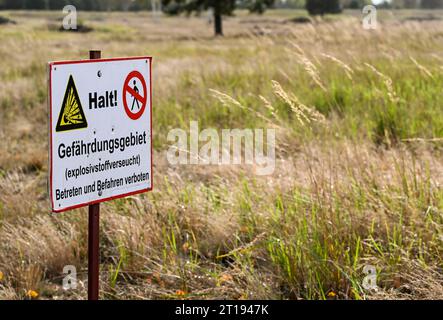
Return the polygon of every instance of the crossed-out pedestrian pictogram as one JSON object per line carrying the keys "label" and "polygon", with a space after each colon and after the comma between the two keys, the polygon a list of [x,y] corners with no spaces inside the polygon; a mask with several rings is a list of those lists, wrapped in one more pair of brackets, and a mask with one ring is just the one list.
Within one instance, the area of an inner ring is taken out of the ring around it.
{"label": "crossed-out pedestrian pictogram", "polygon": [[[123,88],[123,102],[126,114],[133,120],[139,119],[143,114],[146,107],[147,101],[147,89],[146,82],[144,78],[140,72],[136,71],[132,71],[126,78]],[[143,89],[143,93],[140,93],[140,89],[137,87],[137,78],[141,84]]]}

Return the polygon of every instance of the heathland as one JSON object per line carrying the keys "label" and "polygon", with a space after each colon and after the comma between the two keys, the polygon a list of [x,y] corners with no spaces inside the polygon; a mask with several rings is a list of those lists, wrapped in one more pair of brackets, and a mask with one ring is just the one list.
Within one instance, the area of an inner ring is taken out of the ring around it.
{"label": "heathland", "polygon": [[[225,36],[214,38],[207,17],[154,17],[149,13],[80,13],[82,32],[60,32],[62,12],[1,12],[14,23],[0,24],[0,298],[78,299],[86,297],[87,261],[87,209],[80,209],[60,214],[50,214],[47,185],[48,153],[47,61],[87,58],[89,49],[101,49],[103,57],[153,55],[154,192],[102,204],[100,243],[101,253],[101,297],[116,299],[202,298],[263,299],[372,299],[395,298],[415,299],[443,297],[443,104],[443,14],[439,11],[381,11],[376,30],[364,30],[358,11],[307,21],[302,11],[269,11],[262,17],[239,12],[225,20]],[[198,121],[200,128],[276,128],[276,166],[273,175],[259,177],[252,166],[172,166],[166,161],[167,135],[172,128],[189,129],[190,121]],[[75,265],[79,281],[77,289],[62,290],[63,267]],[[367,290],[363,287],[367,265],[377,269],[377,290]]]}

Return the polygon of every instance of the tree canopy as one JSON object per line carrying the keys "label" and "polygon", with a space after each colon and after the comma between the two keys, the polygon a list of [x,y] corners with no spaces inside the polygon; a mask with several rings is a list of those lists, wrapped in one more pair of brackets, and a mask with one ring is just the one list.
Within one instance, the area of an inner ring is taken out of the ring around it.
{"label": "tree canopy", "polygon": [[179,14],[184,12],[190,14],[194,12],[199,13],[202,11],[210,9],[213,10],[214,20],[215,35],[223,35],[222,18],[223,15],[231,15],[238,5],[248,9],[252,12],[263,13],[266,9],[274,4],[275,0],[201,0],[162,0],[163,8],[163,12],[170,14]]}
{"label": "tree canopy", "polygon": [[79,10],[91,11],[124,10],[148,10],[152,8],[152,0],[0,0],[0,9],[17,9],[56,10],[60,10],[67,5],[74,5]]}
{"label": "tree canopy", "polygon": [[323,15],[329,13],[340,13],[342,10],[341,5],[339,0],[307,0],[306,3],[306,9],[309,13],[311,15]]}

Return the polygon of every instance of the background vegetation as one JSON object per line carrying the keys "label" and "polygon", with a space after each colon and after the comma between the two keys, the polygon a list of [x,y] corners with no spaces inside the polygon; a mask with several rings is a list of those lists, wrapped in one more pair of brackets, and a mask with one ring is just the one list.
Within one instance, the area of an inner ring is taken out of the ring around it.
{"label": "background vegetation", "polygon": [[[11,299],[35,298],[39,299],[86,298],[87,238],[87,213],[84,208],[61,214],[50,214],[47,187],[48,120],[46,68],[47,61],[87,58],[89,49],[101,49],[104,57],[152,54],[154,58],[154,192],[102,204],[100,245],[102,298],[116,299],[199,298],[268,299],[427,299],[443,297],[442,251],[443,247],[443,162],[442,151],[443,125],[442,91],[443,69],[442,15],[440,11],[379,11],[379,27],[375,30],[362,29],[360,11],[347,11],[342,15],[307,19],[304,11],[270,10],[260,17],[240,11],[225,20],[225,37],[214,38],[207,17],[154,17],[149,13],[81,13],[80,18],[90,33],[59,32],[61,12],[3,11],[2,16],[13,22],[0,25],[0,267],[0,298]],[[273,176],[259,177],[250,166],[171,166],[166,162],[167,134],[171,128],[188,128],[190,120],[198,120],[201,128],[275,128],[277,132],[277,164]],[[80,284],[76,290],[62,290],[63,266],[75,265]],[[364,265],[376,266],[378,290],[366,291],[362,286]]]}
{"label": "background vegetation", "polygon": [[[156,3],[163,2],[167,3],[174,2],[178,3],[183,2],[180,0],[0,0],[0,9],[30,9],[53,10],[61,10],[66,4],[74,5],[79,10],[109,11],[110,10],[125,11],[132,10],[130,11],[151,10]],[[443,0],[376,0],[375,3],[381,6],[397,8],[443,8]],[[255,4],[259,5],[268,2],[273,2],[275,8],[304,8],[308,0],[241,0],[236,2],[241,8],[249,7]],[[371,4],[371,0],[324,0],[320,2],[340,2],[341,6],[354,9],[361,8],[366,4]],[[218,2],[233,2],[230,0],[221,0]],[[192,0],[191,2],[196,1],[205,2],[207,0]]]}

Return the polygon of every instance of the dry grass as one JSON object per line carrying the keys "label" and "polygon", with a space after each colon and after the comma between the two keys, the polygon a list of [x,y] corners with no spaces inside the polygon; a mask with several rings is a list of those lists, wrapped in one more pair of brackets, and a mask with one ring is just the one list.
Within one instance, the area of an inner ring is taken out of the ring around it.
{"label": "dry grass", "polygon": [[[82,35],[59,33],[47,27],[54,23],[55,13],[7,13],[18,25],[0,26],[0,208],[0,298],[25,299],[29,289],[36,290],[41,299],[80,299],[86,296],[87,221],[85,209],[54,215],[50,213],[47,190],[47,121],[45,63],[51,60],[85,58],[92,42],[106,57],[150,54],[154,56],[154,76],[155,190],[151,193],[102,204],[101,227],[101,286],[103,298],[120,299],[198,298],[269,299],[326,299],[332,291],[340,298],[363,299],[430,299],[442,297],[443,199],[442,116],[440,83],[443,77],[441,33],[443,22],[414,22],[391,18],[384,20],[377,31],[362,30],[358,19],[350,15],[297,26],[288,22],[288,13],[270,13],[264,17],[240,15],[227,21],[225,39],[214,39],[204,18],[168,18],[155,22],[146,14],[88,14],[82,19],[95,31]],[[255,128],[272,127],[277,129],[277,164],[273,176],[257,177],[252,166],[169,166],[165,156],[167,131],[176,127],[186,128],[191,120],[198,120],[201,128]],[[61,284],[64,265],[76,265],[80,282],[76,290],[62,291]],[[362,289],[363,267],[369,264],[377,267],[379,289],[375,292]]]}

